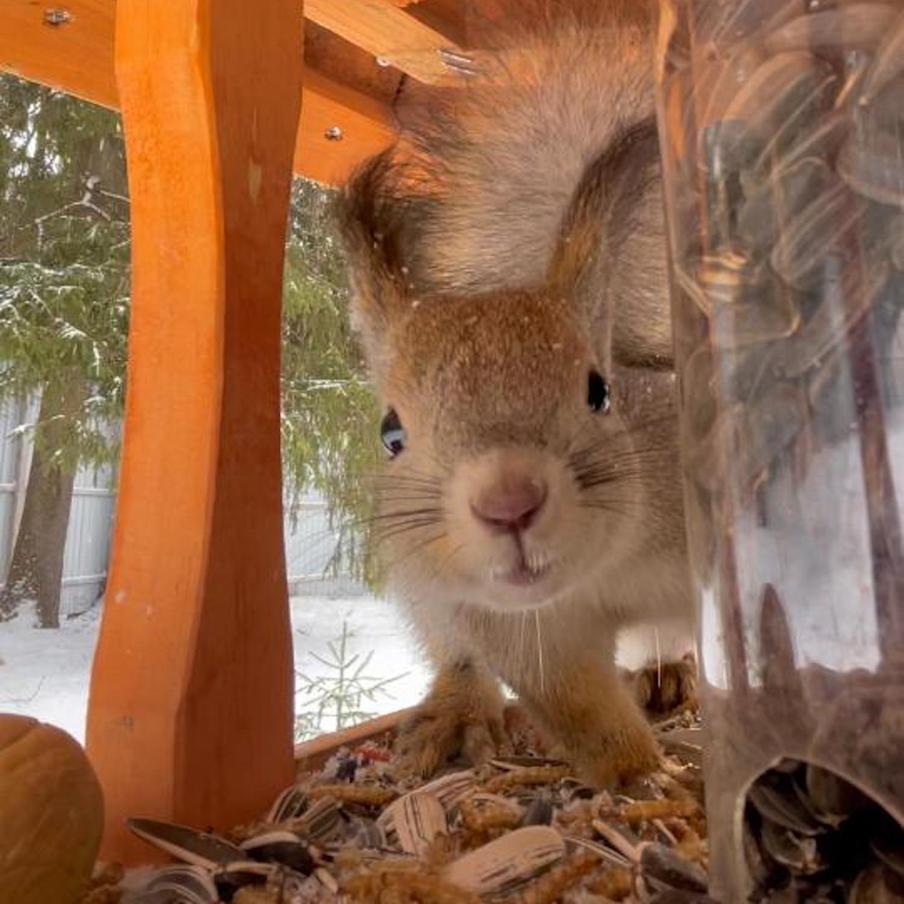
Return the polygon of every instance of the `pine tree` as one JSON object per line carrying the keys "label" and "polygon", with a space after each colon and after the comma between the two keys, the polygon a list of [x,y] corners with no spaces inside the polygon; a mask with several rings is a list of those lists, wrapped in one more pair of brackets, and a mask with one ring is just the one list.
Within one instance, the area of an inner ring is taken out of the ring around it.
{"label": "pine tree", "polygon": [[349,322],[345,262],[331,222],[332,193],[306,180],[296,180],[292,195],[287,250],[283,316],[282,419],[284,475],[289,493],[295,496],[309,488],[323,495],[329,504],[332,526],[338,530],[339,540],[333,564],[374,586],[378,578],[370,550],[368,518],[371,508],[369,477],[377,468],[379,457],[378,411]]}
{"label": "pine tree", "polygon": [[[35,448],[22,519],[6,584],[0,594],[0,620],[11,617],[24,600],[35,600],[41,625],[57,625],[62,561],[74,476],[79,465],[115,463],[119,449],[107,426],[121,418],[124,399],[129,300],[129,209],[123,136],[119,115],[37,85],[0,76],[0,400],[41,394],[38,422],[31,426]],[[373,469],[378,449],[376,409],[349,326],[343,259],[330,225],[331,192],[304,180],[295,180],[288,229],[283,328],[283,458],[289,500],[310,489],[323,494],[341,538],[335,561],[361,579],[370,576],[364,527],[369,498],[363,490],[364,474]]]}
{"label": "pine tree", "polygon": [[296,698],[301,697],[297,702],[295,726],[296,741],[304,741],[329,731],[337,731],[376,717],[378,712],[369,708],[383,698],[392,698],[391,686],[409,675],[405,672],[386,678],[369,674],[368,669],[375,651],[351,653],[350,644],[356,637],[356,633],[343,619],[340,634],[327,643],[327,655],[309,654],[320,665],[319,674],[310,675],[297,671]]}
{"label": "pine tree", "polygon": [[34,453],[22,517],[6,584],[0,596],[0,619],[11,616],[22,601],[35,599],[41,627],[58,626],[63,551],[75,473],[81,462],[105,463],[116,459],[116,449],[105,426],[122,411],[128,308],[129,227],[123,140],[116,115],[39,86],[3,76],[0,87],[0,398],[41,395],[40,415],[33,427]]}

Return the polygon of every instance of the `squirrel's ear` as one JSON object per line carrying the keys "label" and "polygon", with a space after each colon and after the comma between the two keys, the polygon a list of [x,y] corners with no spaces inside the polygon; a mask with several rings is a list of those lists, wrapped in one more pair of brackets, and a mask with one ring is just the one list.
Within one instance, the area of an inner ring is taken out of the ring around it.
{"label": "squirrel's ear", "polygon": [[650,117],[625,129],[613,138],[601,154],[589,165],[575,191],[562,223],[547,277],[550,291],[568,297],[592,319],[607,316],[607,312],[599,310],[607,293],[604,279],[606,270],[618,256],[620,243],[632,227],[632,210],[656,176],[659,157],[655,118]]}
{"label": "squirrel's ear", "polygon": [[398,314],[408,307],[408,269],[404,262],[404,229],[406,225],[408,200],[391,190],[396,183],[392,148],[371,159],[351,177],[338,199],[336,214],[340,233],[347,254],[350,277],[352,325],[359,334],[371,367],[377,367],[384,334]]}

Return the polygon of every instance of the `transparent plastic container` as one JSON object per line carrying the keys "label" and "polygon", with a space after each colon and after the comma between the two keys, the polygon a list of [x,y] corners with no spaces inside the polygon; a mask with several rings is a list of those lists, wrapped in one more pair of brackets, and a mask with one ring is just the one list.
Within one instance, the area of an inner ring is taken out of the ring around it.
{"label": "transparent plastic container", "polygon": [[904,901],[904,550],[904,320],[904,3],[749,0],[664,0],[657,52],[657,75],[681,403],[688,528],[701,616],[701,657],[704,709],[710,740],[706,769],[712,860],[712,893],[722,900]]}

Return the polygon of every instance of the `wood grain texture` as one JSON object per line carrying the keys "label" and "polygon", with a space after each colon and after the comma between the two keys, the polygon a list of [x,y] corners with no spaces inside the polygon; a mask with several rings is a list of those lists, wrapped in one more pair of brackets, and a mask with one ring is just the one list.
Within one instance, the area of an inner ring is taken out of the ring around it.
{"label": "wood grain texture", "polygon": [[103,856],[129,863],[148,861],[150,850],[126,834],[124,820],[132,815],[225,829],[260,813],[293,775],[293,671],[283,543],[279,417],[280,314],[284,239],[302,80],[301,9],[296,0],[261,0],[252,7],[243,0],[118,0],[116,72],[127,145],[133,228],[133,276],[129,379],[120,486],[105,610],[92,679],[88,724],[88,749],[106,796],[107,830]]}
{"label": "wood grain texture", "polygon": [[449,74],[437,52],[441,49],[458,49],[455,41],[447,34],[413,16],[404,8],[388,0],[306,0],[306,14],[308,18],[385,61],[418,80],[427,83],[440,83],[448,80]]}
{"label": "wood grain texture", "polygon": [[[4,0],[0,6],[0,69],[111,108],[119,107],[113,55],[116,0],[69,0],[61,8],[67,17],[58,25],[48,24],[44,12],[51,7],[28,0]],[[299,174],[330,184],[341,182],[350,170],[360,161],[383,148],[392,138],[391,114],[385,103],[320,74],[315,66],[308,66],[305,75],[303,110],[296,140],[295,169]],[[334,127],[341,129],[341,140],[330,140],[328,130]],[[284,74],[275,78],[274,84],[284,78]]]}

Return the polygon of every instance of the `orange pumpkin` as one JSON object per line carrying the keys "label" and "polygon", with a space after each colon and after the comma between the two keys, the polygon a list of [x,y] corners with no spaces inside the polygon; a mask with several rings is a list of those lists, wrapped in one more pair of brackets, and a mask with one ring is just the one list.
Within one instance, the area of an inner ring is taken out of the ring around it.
{"label": "orange pumpkin", "polygon": [[103,829],[103,797],[97,778],[80,745],[62,730],[21,715],[0,714],[0,901],[14,901],[18,904],[73,904],[85,889],[92,872]]}

